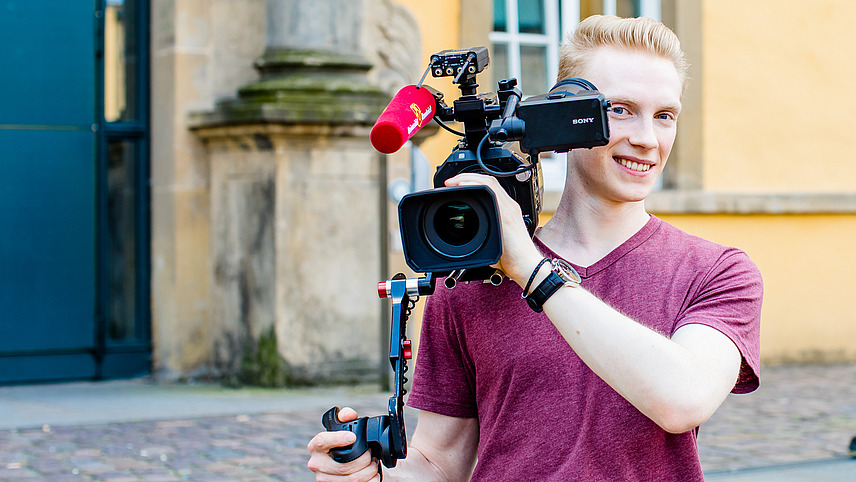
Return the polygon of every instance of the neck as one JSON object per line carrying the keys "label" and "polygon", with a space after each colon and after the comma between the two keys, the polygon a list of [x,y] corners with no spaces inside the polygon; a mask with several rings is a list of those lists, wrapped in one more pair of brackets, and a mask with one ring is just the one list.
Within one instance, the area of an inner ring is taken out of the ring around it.
{"label": "neck", "polygon": [[574,190],[566,189],[555,214],[539,232],[538,237],[555,252],[564,258],[580,266],[589,266],[602,258],[626,241],[643,227],[651,217],[645,210],[644,201],[632,202],[614,203],[576,194]]}

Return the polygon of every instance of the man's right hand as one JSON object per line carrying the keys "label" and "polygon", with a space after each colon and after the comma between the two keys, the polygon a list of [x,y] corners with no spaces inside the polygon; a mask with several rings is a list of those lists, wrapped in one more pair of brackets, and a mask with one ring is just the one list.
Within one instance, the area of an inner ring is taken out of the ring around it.
{"label": "man's right hand", "polygon": [[[353,444],[356,440],[356,435],[349,431],[339,431],[333,432],[325,431],[317,434],[309,443],[307,447],[310,453],[310,459],[307,465],[316,475],[316,481],[348,480],[353,481],[381,481],[378,471],[378,461],[373,459],[369,450],[353,461],[345,463],[338,463],[329,455],[329,450],[336,447],[343,447]],[[339,412],[339,420],[343,422],[349,422],[358,419],[357,412],[350,408],[346,407]]]}

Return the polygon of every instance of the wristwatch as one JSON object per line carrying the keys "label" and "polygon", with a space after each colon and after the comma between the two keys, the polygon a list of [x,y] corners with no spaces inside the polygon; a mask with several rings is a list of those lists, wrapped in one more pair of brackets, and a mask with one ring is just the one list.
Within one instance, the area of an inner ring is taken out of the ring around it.
{"label": "wristwatch", "polygon": [[565,261],[560,259],[553,259],[551,262],[551,270],[548,276],[529,294],[525,298],[530,308],[536,312],[542,312],[544,303],[557,291],[563,287],[579,287],[581,282],[581,277],[573,267]]}

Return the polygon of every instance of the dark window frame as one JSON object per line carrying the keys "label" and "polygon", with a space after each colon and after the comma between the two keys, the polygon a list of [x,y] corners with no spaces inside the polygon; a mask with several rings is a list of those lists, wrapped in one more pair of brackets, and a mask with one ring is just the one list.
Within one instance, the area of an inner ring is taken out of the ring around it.
{"label": "dark window frame", "polygon": [[[138,355],[148,361],[151,357],[151,281],[150,146],[150,0],[132,0],[126,3],[124,8],[132,8],[133,30],[136,61],[134,79],[126,79],[126,84],[133,90],[126,92],[134,101],[134,118],[107,121],[105,117],[105,13],[109,1],[96,0],[97,29],[96,62],[97,93],[96,114],[98,121],[97,152],[97,184],[98,274],[96,336],[96,357],[101,361],[111,356],[118,360]],[[112,295],[110,281],[110,241],[108,181],[109,143],[127,141],[134,146],[134,204],[133,209],[135,274],[133,335],[128,342],[111,342],[109,338],[109,306]]]}

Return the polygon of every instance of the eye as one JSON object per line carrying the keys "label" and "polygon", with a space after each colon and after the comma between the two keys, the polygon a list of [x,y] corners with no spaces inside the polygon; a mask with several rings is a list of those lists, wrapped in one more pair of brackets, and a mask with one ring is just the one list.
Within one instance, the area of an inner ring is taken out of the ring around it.
{"label": "eye", "polygon": [[657,113],[656,117],[658,120],[671,121],[675,121],[677,116],[673,113],[669,112],[663,112],[658,114]]}
{"label": "eye", "polygon": [[610,110],[611,114],[615,116],[625,116],[629,114],[629,110],[625,107],[621,106],[612,106]]}

